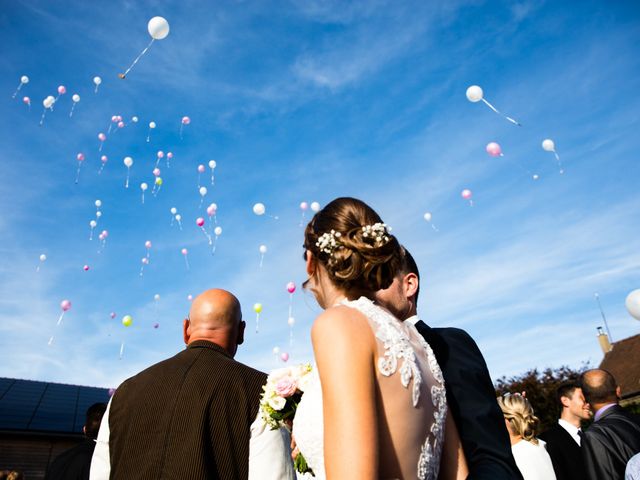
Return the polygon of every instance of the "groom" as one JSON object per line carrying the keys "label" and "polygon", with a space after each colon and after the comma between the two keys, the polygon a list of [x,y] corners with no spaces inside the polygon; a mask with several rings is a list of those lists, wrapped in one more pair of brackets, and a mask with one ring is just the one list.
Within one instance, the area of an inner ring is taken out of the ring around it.
{"label": "groom", "polygon": [[431,328],[417,317],[417,301],[419,290],[419,273],[415,260],[405,248],[400,271],[389,288],[378,292],[375,299],[399,319],[413,323],[432,348],[443,373],[447,395],[448,405],[457,426],[470,472],[468,479],[507,480],[522,478],[512,455],[509,438],[502,413],[496,401],[495,391],[484,359],[474,340],[464,331],[456,328]]}

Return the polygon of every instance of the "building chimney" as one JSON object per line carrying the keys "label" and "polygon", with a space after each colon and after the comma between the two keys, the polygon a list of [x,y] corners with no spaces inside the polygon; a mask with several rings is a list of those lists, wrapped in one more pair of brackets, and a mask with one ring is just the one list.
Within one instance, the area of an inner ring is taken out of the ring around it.
{"label": "building chimney", "polygon": [[612,350],[613,347],[609,340],[609,339],[608,335],[604,332],[602,327],[597,327],[598,335],[597,335],[600,346],[602,350],[605,355]]}

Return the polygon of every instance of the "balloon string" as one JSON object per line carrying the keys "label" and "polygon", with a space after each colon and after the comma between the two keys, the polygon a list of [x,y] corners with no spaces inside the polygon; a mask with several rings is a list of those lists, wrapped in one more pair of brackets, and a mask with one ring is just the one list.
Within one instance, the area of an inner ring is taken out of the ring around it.
{"label": "balloon string", "polygon": [[189,270],[190,270],[188,259],[186,255],[184,256],[185,260],[186,269]]}
{"label": "balloon string", "polygon": [[153,43],[155,39],[152,39],[150,43],[148,45],[136,58],[128,69],[123,73],[121,78],[125,78],[126,76],[137,63],[142,56],[146,53]]}
{"label": "balloon string", "polygon": [[146,203],[145,202],[144,197],[145,199],[144,195],[144,191],[142,194],[142,204]]}
{"label": "balloon string", "polygon": [[121,342],[119,356],[120,361],[123,357],[124,347],[124,341]]}
{"label": "balloon string", "polygon": [[75,183],[76,184],[80,183],[79,182],[79,178],[81,166],[81,162],[79,162],[78,165],[76,176]]}
{"label": "balloon string", "polygon": [[440,231],[439,230],[434,224],[431,224],[432,229],[436,232]]}
{"label": "balloon string", "polygon": [[290,333],[289,344],[291,348],[293,345],[293,325],[291,325],[290,328]]}
{"label": "balloon string", "polygon": [[57,322],[56,326],[59,326],[62,322],[62,321],[64,314],[64,310],[60,315],[60,316]]}
{"label": "balloon string", "polygon": [[92,241],[93,237],[93,227],[91,227],[89,240]]}
{"label": "balloon string", "polygon": [[481,100],[491,109],[496,113],[500,115],[510,122],[518,126],[522,125],[514,119],[502,113],[496,109],[493,105],[483,98]]}
{"label": "balloon string", "polygon": [[95,93],[97,94],[99,86],[97,83],[96,86],[94,90],[94,94]]}
{"label": "balloon string", "polygon": [[46,112],[46,108],[45,108],[41,117],[39,125],[42,126],[43,124]]}
{"label": "balloon string", "polygon": [[263,266],[264,254],[261,254],[260,265],[259,263],[259,267],[261,270]]}
{"label": "balloon string", "polygon": [[16,99],[17,93],[21,90],[22,84],[22,82],[21,81],[17,88],[13,95],[12,94],[12,98]]}
{"label": "balloon string", "polygon": [[214,169],[211,169],[211,185],[213,186],[215,185],[214,174]]}
{"label": "balloon string", "polygon": [[256,316],[256,333],[259,333],[259,313],[257,313]]}
{"label": "balloon string", "polygon": [[177,221],[180,229],[182,232],[182,228],[181,221],[179,220]]}
{"label": "balloon string", "polygon": [[184,124],[181,123],[180,132],[180,138],[182,141],[183,137],[183,130]]}
{"label": "balloon string", "polygon": [[76,103],[75,102],[72,104],[72,108],[69,115],[70,119],[73,115],[73,114]]}
{"label": "balloon string", "polygon": [[129,176],[130,170],[128,166],[126,181],[125,186],[125,188],[128,188],[129,186]]}
{"label": "balloon string", "polygon": [[48,342],[48,346],[51,346],[52,345],[54,340],[54,336],[51,336]]}

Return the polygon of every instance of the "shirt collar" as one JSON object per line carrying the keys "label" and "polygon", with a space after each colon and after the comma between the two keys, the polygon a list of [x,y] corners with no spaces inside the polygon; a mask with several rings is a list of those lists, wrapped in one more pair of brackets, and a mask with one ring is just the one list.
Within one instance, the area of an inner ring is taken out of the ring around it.
{"label": "shirt collar", "polygon": [[212,342],[205,340],[197,340],[190,343],[187,347],[188,349],[195,348],[208,348],[216,351],[230,358],[233,358],[224,348]]}
{"label": "shirt collar", "polygon": [[614,402],[606,405],[602,407],[595,413],[594,418],[594,422],[599,420],[605,412],[616,405],[618,404]]}
{"label": "shirt collar", "polygon": [[558,421],[559,425],[565,429],[566,431],[572,435],[578,435],[579,428],[565,420],[561,418]]}
{"label": "shirt collar", "polygon": [[410,323],[415,326],[419,319],[418,315],[413,315],[404,321]]}

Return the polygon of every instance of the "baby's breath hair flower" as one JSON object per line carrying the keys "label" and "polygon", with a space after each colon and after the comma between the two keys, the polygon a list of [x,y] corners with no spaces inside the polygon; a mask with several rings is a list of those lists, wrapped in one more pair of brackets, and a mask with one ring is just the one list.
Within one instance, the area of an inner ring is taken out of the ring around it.
{"label": "baby's breath hair flower", "polygon": [[339,238],[341,237],[341,233],[336,231],[332,229],[332,230],[321,235],[316,242],[316,246],[318,247],[321,252],[331,255],[340,245]]}
{"label": "baby's breath hair flower", "polygon": [[383,223],[376,223],[372,225],[367,225],[362,227],[362,234],[363,238],[368,240],[372,242],[376,247],[384,245],[390,241],[389,233],[392,229]]}

